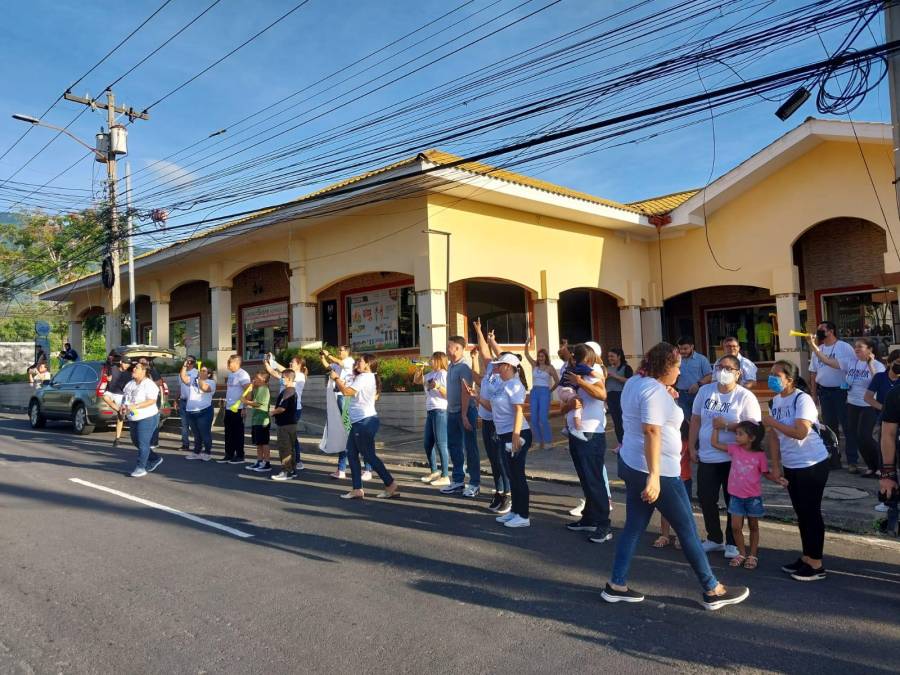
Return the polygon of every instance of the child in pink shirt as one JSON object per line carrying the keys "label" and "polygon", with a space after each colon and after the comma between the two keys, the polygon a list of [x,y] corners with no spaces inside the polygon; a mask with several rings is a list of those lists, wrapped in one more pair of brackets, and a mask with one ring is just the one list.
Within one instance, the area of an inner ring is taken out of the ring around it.
{"label": "child in pink shirt", "polygon": [[[740,421],[735,430],[735,443],[724,444],[719,441],[719,432],[726,424],[724,417],[715,418],[711,442],[712,446],[720,450],[728,452],[731,457],[731,465],[727,486],[730,497],[728,506],[735,543],[739,550],[739,554],[729,562],[732,567],[743,567],[754,570],[758,565],[759,519],[765,515],[761,494],[761,475],[772,481],[766,455],[762,447],[765,431],[763,425],[750,421]],[[745,516],[748,520],[750,533],[750,553],[748,557],[743,531]],[[784,478],[776,481],[784,487],[787,483]]]}

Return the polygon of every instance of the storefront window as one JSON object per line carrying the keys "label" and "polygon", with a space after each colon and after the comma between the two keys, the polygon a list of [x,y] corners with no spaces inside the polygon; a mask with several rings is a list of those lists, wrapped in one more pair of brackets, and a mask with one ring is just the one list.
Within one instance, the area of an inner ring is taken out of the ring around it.
{"label": "storefront window", "polygon": [[418,347],[418,324],[416,312],[416,296],[412,286],[373,290],[349,295],[346,299],[347,333],[351,349],[356,352],[414,348]]}
{"label": "storefront window", "polygon": [[249,361],[261,361],[267,352],[277,352],[286,348],[288,344],[289,336],[288,303],[284,301],[260,305],[243,308],[241,317],[243,334],[243,359]]}
{"label": "storefront window", "polygon": [[524,289],[515,285],[491,282],[466,282],[466,313],[470,322],[468,342],[473,343],[477,341],[470,323],[479,317],[484,331],[494,330],[497,342],[501,344],[524,344],[528,333],[527,295]]}
{"label": "storefront window", "polygon": [[194,316],[175,320],[170,322],[169,327],[169,331],[171,347],[178,357],[182,359],[188,355],[192,355],[196,357],[201,356],[200,351],[200,316]]}
{"label": "storefront window", "polygon": [[708,352],[707,356],[712,360],[716,360],[723,355],[721,343],[724,338],[733,336],[738,339],[743,354],[752,360],[758,362],[767,362],[775,360],[775,352],[779,350],[777,331],[778,325],[775,305],[758,305],[752,306],[723,308],[706,310],[705,315]]}
{"label": "storefront window", "polygon": [[896,343],[896,323],[900,320],[896,295],[883,290],[826,295],[822,298],[824,318],[833,322],[837,328],[837,334],[841,339],[852,343],[858,337],[869,337],[875,340],[878,345],[878,356],[885,356],[891,345]]}

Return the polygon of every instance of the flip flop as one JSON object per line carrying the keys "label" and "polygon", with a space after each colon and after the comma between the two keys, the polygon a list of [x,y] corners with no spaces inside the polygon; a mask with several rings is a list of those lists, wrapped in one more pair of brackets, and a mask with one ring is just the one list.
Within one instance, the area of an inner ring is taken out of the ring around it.
{"label": "flip flop", "polygon": [[652,546],[659,549],[663,548],[667,546],[671,543],[670,538],[666,536],[661,535],[653,542]]}
{"label": "flip flop", "polygon": [[758,564],[758,557],[752,555],[747,557],[743,567],[750,570],[757,568]]}

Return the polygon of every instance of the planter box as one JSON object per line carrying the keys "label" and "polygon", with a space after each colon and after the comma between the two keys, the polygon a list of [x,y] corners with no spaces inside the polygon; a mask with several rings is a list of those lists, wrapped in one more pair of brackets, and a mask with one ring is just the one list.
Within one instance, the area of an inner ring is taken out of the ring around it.
{"label": "planter box", "polygon": [[0,407],[12,408],[26,411],[28,403],[32,394],[35,390],[26,382],[24,383],[13,383],[0,385]]}

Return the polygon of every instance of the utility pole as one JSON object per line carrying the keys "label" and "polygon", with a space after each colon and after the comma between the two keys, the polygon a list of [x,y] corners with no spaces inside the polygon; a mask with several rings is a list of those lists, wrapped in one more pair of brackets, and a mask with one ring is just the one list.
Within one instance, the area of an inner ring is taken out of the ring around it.
{"label": "utility pole", "polygon": [[130,328],[131,344],[139,344],[138,333],[135,298],[134,263],[133,236],[133,228],[131,179],[130,162],[126,162],[125,176],[126,202],[127,253],[128,259],[129,292],[130,312]]}
{"label": "utility pole", "polygon": [[[67,92],[63,95],[66,100],[89,106],[94,109],[107,109],[106,160],[108,179],[108,197],[110,214],[109,223],[109,256],[113,273],[113,280],[110,288],[109,309],[107,316],[106,336],[108,349],[117,346],[121,340],[121,321],[120,317],[121,297],[120,258],[120,242],[117,213],[117,155],[126,153],[124,127],[116,127],[116,113],[127,115],[131,121],[138,119],[148,120],[150,116],[145,112],[137,112],[132,108],[116,107],[113,90],[107,89],[105,103],[89,98],[83,98]],[[131,334],[132,341],[136,342],[136,334],[133,277],[130,295]]]}
{"label": "utility pole", "polygon": [[[900,205],[900,183],[897,179],[897,167],[900,167],[900,97],[900,53],[894,52],[888,56],[888,76],[891,107],[891,116],[893,135],[893,149],[895,172],[894,183],[898,201]],[[888,0],[885,4],[884,25],[885,23],[886,44],[900,39],[900,9],[894,1]]]}

